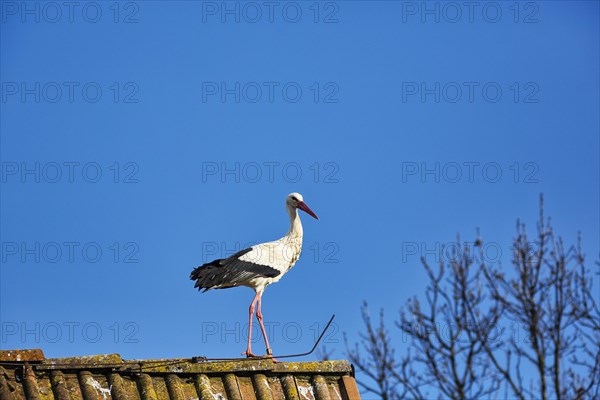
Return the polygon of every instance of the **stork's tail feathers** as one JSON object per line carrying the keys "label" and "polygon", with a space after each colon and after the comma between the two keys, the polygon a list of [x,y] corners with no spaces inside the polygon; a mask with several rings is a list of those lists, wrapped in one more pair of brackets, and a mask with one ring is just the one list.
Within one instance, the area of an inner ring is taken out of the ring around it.
{"label": "stork's tail feathers", "polygon": [[192,271],[190,275],[190,279],[196,283],[194,287],[200,290],[204,289],[203,292],[205,292],[210,289],[214,288],[215,278],[218,274],[219,262],[222,260],[215,260],[211,262],[197,267]]}

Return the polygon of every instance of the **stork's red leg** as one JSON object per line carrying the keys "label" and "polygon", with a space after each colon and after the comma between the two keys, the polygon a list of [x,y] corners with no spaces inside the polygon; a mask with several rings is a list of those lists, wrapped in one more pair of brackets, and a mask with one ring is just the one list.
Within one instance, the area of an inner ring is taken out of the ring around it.
{"label": "stork's red leg", "polygon": [[260,325],[265,342],[266,346],[267,355],[270,356],[272,355],[272,350],[270,346],[265,328],[263,322],[263,317],[261,309],[261,300],[262,294],[261,292],[258,298],[257,310],[256,315]]}
{"label": "stork's red leg", "polygon": [[[241,354],[245,354],[248,357],[254,357],[257,356],[253,354],[251,350],[251,340],[252,330],[253,316],[255,309],[255,304],[260,301],[260,297],[258,293],[257,292],[249,308],[249,317],[248,336],[248,340],[247,347],[246,351]],[[259,308],[260,310],[260,306],[259,304]]]}

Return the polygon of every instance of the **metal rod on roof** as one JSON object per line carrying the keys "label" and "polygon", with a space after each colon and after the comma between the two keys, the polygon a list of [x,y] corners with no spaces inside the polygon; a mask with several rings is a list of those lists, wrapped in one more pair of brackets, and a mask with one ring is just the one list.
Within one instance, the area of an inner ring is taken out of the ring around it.
{"label": "metal rod on roof", "polygon": [[334,313],[327,324],[314,344],[311,350],[306,352],[302,353],[287,355],[283,355],[271,356],[272,355],[254,357],[244,358],[209,358],[201,356],[192,358],[192,361],[198,362],[215,361],[240,361],[251,360],[249,361],[258,360],[266,360],[274,358],[284,358],[301,357],[309,355],[314,352],[333,321],[335,317]]}
{"label": "metal rod on roof", "polygon": [[311,350],[305,353],[295,354],[292,355],[276,356],[278,358],[284,358],[299,357],[306,356],[311,354],[315,351],[323,337],[326,332],[333,321],[335,317],[334,313],[321,333],[318,339],[315,343]]}

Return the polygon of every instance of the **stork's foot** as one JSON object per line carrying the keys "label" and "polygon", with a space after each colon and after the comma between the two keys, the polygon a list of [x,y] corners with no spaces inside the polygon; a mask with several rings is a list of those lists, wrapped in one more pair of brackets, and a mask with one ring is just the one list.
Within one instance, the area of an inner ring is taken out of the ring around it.
{"label": "stork's foot", "polygon": [[266,350],[266,354],[262,357],[269,358],[274,362],[279,362],[279,360],[275,359],[273,356],[272,350],[271,348],[267,348]]}
{"label": "stork's foot", "polygon": [[253,353],[252,353],[250,349],[247,349],[247,350],[241,353],[241,354],[246,356],[248,358],[255,357],[259,357]]}

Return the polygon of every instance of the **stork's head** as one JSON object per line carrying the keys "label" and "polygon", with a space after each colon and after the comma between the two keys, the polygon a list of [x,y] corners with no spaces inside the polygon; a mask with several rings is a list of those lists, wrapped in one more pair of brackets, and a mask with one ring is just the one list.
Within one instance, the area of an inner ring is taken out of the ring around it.
{"label": "stork's head", "polygon": [[289,194],[286,199],[286,205],[293,209],[298,209],[302,210],[313,217],[319,219],[317,215],[313,212],[303,200],[303,196],[300,194],[295,192]]}

